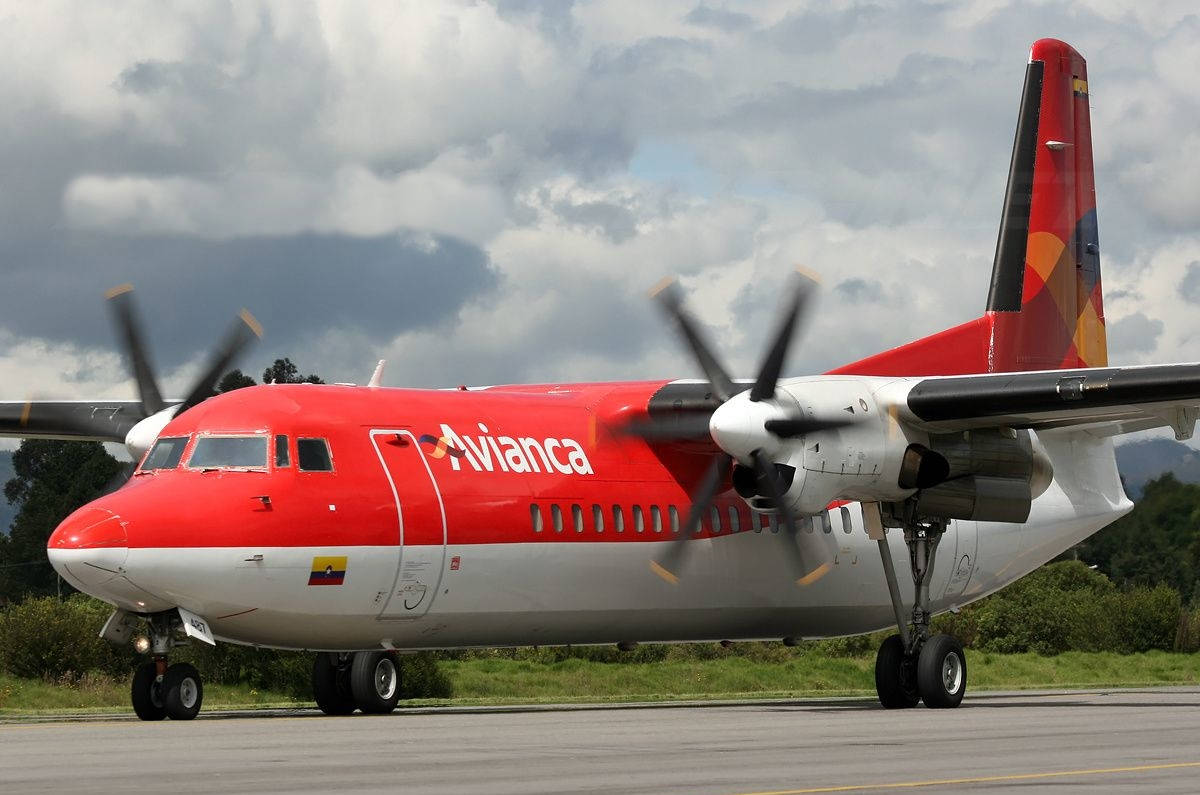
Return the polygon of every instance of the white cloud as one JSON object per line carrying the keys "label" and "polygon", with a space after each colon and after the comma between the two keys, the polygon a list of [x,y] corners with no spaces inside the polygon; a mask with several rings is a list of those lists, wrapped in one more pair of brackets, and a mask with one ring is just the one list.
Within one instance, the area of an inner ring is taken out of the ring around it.
{"label": "white cloud", "polygon": [[[472,3],[259,2],[206,7],[145,3],[100,9],[38,4],[13,15],[0,32],[0,99],[23,121],[0,136],[0,172],[25,175],[0,203],[16,235],[46,241],[63,235],[224,240],[309,233],[363,237],[392,234],[459,237],[486,254],[499,279],[440,326],[368,336],[342,328],[314,328],[304,367],[336,380],[363,380],[380,349],[394,358],[393,384],[670,376],[694,371],[643,293],[662,276],[677,273],[735,369],[754,368],[784,275],[798,262],[824,274],[827,288],[793,364],[796,372],[830,367],[970,318],[984,301],[1027,48],[1038,35],[1062,35],[1089,56],[1101,234],[1110,318],[1143,317],[1163,323],[1155,343],[1113,347],[1133,361],[1186,357],[1200,329],[1176,289],[1186,264],[1200,258],[1196,229],[1200,101],[1194,89],[1200,27],[1187,4],[1010,2],[880,7],[859,3],[769,2],[751,5],[629,1],[531,7]],[[28,352],[79,360],[79,343],[29,341],[12,328],[9,371],[38,389],[67,385]],[[832,288],[853,280],[868,286],[850,305]],[[110,389],[124,380],[118,365],[87,388]],[[298,339],[267,340],[282,355]]]}

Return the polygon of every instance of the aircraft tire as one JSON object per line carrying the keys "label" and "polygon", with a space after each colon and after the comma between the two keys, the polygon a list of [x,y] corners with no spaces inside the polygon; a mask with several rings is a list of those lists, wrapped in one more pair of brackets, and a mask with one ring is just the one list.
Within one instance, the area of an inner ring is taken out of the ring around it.
{"label": "aircraft tire", "polygon": [[137,666],[134,671],[131,687],[131,700],[134,711],[138,718],[144,721],[154,721],[163,720],[167,714],[163,701],[161,684],[157,681],[157,667],[155,662],[151,661]]}
{"label": "aircraft tire", "polygon": [[940,634],[929,638],[922,647],[917,664],[917,686],[925,705],[930,708],[954,708],[960,704],[966,691],[967,677],[966,659],[961,645],[950,635]]}
{"label": "aircraft tire", "polygon": [[201,708],[203,699],[203,687],[200,675],[195,667],[187,663],[177,663],[169,666],[162,682],[163,701],[167,716],[174,720],[190,720],[196,717]]}
{"label": "aircraft tire", "polygon": [[877,654],[875,670],[875,679],[878,697],[882,706],[888,709],[912,708],[919,703],[920,698],[911,668],[911,661],[906,658],[903,641],[898,634],[887,637],[881,645]]}
{"label": "aircraft tire", "polygon": [[312,681],[314,699],[319,709],[326,715],[337,716],[351,715],[357,707],[350,690],[348,666],[338,666],[337,653],[318,653],[314,662]]}
{"label": "aircraft tire", "polygon": [[399,666],[395,653],[379,651],[355,653],[350,674],[351,691],[357,706],[364,714],[389,714],[395,707],[399,698]]}

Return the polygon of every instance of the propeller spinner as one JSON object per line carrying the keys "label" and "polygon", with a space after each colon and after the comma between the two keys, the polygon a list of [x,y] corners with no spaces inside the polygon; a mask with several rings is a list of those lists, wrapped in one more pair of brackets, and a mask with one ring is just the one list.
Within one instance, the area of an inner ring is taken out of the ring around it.
{"label": "propeller spinner", "polygon": [[718,406],[676,417],[655,419],[630,425],[626,431],[650,441],[712,439],[723,452],[715,457],[691,497],[692,506],[679,536],[650,567],[668,582],[677,583],[693,535],[726,482],[734,462],[752,477],[754,489],[768,501],[785,536],[785,545],[800,586],[818,580],[830,567],[828,551],[821,543],[800,545],[794,513],[784,497],[789,484],[782,482],[772,456],[785,440],[849,424],[843,420],[817,420],[787,408],[777,394],[777,386],[796,327],[816,288],[816,278],[799,269],[791,278],[782,313],[753,385],[748,391],[734,383],[684,306],[678,283],[673,279],[665,280],[651,293],[664,312],[673,320],[706,377]]}

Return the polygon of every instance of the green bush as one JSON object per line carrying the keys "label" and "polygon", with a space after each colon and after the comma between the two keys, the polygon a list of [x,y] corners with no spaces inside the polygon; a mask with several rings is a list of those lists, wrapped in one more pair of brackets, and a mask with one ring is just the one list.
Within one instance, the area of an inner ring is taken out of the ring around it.
{"label": "green bush", "polygon": [[134,661],[132,648],[117,648],[98,637],[98,633],[111,611],[111,606],[82,594],[76,594],[62,601],[52,597],[31,598],[21,603],[7,606],[0,614],[0,669],[14,676],[60,680],[76,680],[89,672],[101,672],[113,675],[127,675]]}
{"label": "green bush", "polygon": [[1102,574],[1075,560],[1049,564],[1001,591],[953,615],[939,616],[934,623],[935,631],[951,633],[967,646],[999,653],[1033,653],[1053,655],[1068,651],[1106,651],[1126,654],[1154,649],[1170,650],[1175,646],[1181,611],[1179,593],[1166,585],[1120,591]]}

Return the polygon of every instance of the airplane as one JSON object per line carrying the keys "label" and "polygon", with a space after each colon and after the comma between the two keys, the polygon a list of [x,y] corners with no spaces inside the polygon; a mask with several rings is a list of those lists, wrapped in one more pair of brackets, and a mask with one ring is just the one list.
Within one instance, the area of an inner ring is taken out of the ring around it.
{"label": "airplane", "polygon": [[[1163,426],[1188,439],[1200,413],[1200,363],[1108,368],[1100,272],[1086,63],[1068,43],[1043,38],[1030,50],[986,309],[977,319],[820,375],[782,378],[788,347],[815,287],[804,273],[792,274],[776,329],[754,379],[732,379],[673,282],[658,288],[654,299],[681,334],[705,378],[614,383],[564,383],[428,390],[381,387],[381,364],[367,385],[262,385],[213,396],[216,379],[261,330],[246,313],[185,399],[162,399],[127,288],[109,294],[139,392],[138,401],[25,401],[0,404],[0,434],[123,442],[139,463],[126,485],[70,514],[48,539],[49,561],[71,586],[114,605],[101,636],[149,655],[132,674],[131,705],[142,720],[191,719],[201,710],[204,683],[193,665],[168,660],[173,647],[192,641],[314,651],[313,698],[325,714],[388,713],[399,699],[397,655],[417,650],[507,646],[784,639],[853,635],[895,627],[877,651],[874,683],[884,708],[956,708],[967,689],[967,659],[957,639],[930,631],[930,617],[978,601],[1046,562],[1131,510],[1115,465],[1113,436]],[[913,590],[902,589],[896,560],[907,562]]]}

